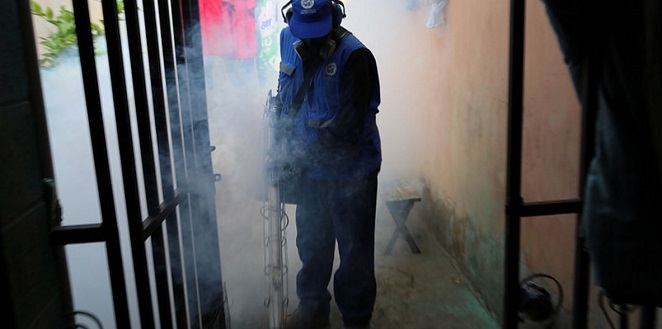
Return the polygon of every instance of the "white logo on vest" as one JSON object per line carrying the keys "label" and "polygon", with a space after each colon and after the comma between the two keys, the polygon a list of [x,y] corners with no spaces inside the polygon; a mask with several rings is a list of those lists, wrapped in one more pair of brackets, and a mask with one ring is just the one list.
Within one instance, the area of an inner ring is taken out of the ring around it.
{"label": "white logo on vest", "polygon": [[334,76],[337,71],[337,67],[336,63],[331,63],[327,65],[325,69],[325,74],[326,72],[327,76]]}
{"label": "white logo on vest", "polygon": [[313,7],[314,5],[314,0],[302,0],[301,3],[302,7],[305,9],[309,9]]}

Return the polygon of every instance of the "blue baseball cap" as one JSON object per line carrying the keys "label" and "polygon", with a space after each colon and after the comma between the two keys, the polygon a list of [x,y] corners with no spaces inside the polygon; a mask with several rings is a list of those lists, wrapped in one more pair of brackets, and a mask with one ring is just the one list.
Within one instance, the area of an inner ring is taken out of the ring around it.
{"label": "blue baseball cap", "polygon": [[293,13],[288,22],[292,34],[299,39],[307,39],[323,37],[330,32],[332,25],[332,17],[331,6],[328,0],[293,0],[292,5]]}

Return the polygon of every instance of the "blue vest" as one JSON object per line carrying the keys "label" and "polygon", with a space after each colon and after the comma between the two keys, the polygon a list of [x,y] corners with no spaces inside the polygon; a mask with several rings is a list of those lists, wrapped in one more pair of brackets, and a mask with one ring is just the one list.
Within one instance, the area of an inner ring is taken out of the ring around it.
{"label": "blue vest", "polygon": [[[340,84],[345,64],[353,51],[365,47],[356,37],[349,33],[339,42],[333,54],[320,65],[312,79],[311,85],[296,114],[292,139],[296,140],[295,147],[300,149],[295,151],[307,157],[315,158],[314,152],[326,152],[319,149],[319,141],[326,141],[331,138],[326,127],[332,123],[340,111]],[[311,161],[312,167],[308,168],[308,177],[314,179],[348,179],[362,177],[379,170],[381,163],[381,144],[376,122],[376,116],[380,102],[379,83],[375,66],[373,73],[373,92],[358,143],[353,149],[341,150],[346,154],[351,154],[344,160],[331,163]],[[292,35],[288,26],[281,31],[280,42],[281,60],[279,78],[278,96],[282,102],[283,115],[288,115],[288,110],[304,79],[302,61],[292,45],[298,39]]]}

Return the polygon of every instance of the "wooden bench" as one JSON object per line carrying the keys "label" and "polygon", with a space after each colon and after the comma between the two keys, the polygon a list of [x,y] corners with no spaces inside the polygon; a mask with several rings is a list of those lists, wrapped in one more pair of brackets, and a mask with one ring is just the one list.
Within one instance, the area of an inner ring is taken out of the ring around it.
{"label": "wooden bench", "polygon": [[382,190],[381,195],[396,224],[396,228],[387,245],[384,255],[390,255],[397,239],[402,235],[409,246],[412,253],[418,254],[422,253],[405,224],[411,210],[416,202],[423,200],[415,189],[405,184],[397,184]]}

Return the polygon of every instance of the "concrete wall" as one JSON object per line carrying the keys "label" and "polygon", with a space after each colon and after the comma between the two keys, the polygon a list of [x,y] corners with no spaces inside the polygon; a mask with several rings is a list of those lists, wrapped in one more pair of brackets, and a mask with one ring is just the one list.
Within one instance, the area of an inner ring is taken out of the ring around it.
{"label": "concrete wall", "polygon": [[426,114],[427,120],[420,120],[425,127],[428,137],[437,147],[425,157],[423,173],[426,184],[426,202],[422,204],[422,215],[441,243],[456,260],[491,310],[500,316],[502,304],[503,232],[503,212],[505,201],[505,154],[506,149],[509,10],[507,2],[457,1],[449,4],[447,34],[444,41],[447,45],[446,64],[443,74],[445,78],[438,87],[438,106],[429,110],[433,115]]}
{"label": "concrete wall", "polygon": [[[578,196],[580,167],[579,159],[580,141],[581,108],[572,86],[567,68],[564,63],[554,34],[549,24],[541,1],[528,1],[525,69],[524,125],[522,193],[526,202],[573,198]],[[531,272],[541,272],[549,274],[559,280],[565,291],[564,309],[568,312],[559,319],[560,323],[567,323],[572,304],[572,294],[574,274],[575,232],[576,219],[574,215],[524,218],[522,228],[522,260],[525,276]],[[597,323],[591,320],[589,327],[597,328]],[[597,316],[598,312],[594,311],[592,315]],[[568,323],[560,327],[569,327]],[[592,310],[597,310],[594,304]]]}
{"label": "concrete wall", "polygon": [[[406,9],[403,1],[386,1],[390,6],[369,6],[376,1],[351,2],[347,20],[350,27],[376,53],[382,81],[382,104],[378,122],[381,128],[384,152],[382,183],[396,178],[419,182],[424,200],[414,208],[411,220],[420,220],[433,232],[438,240],[457,261],[487,305],[498,317],[502,316],[505,187],[506,162],[509,23],[509,1],[449,0],[446,25],[432,29],[425,28],[430,6]],[[575,197],[577,193],[579,130],[580,109],[556,39],[540,1],[527,1],[524,152],[523,167],[523,195],[526,201],[535,201]],[[574,216],[538,219],[524,219],[522,235],[522,275],[533,272],[552,274],[562,282],[567,296],[572,291],[574,224]],[[369,12],[374,21],[365,14],[363,24],[351,20],[359,7],[358,12]],[[571,298],[566,298],[566,308],[571,305]]]}
{"label": "concrete wall", "polygon": [[[445,48],[449,48],[444,81],[439,86],[438,107],[430,110],[433,114],[421,113],[428,137],[437,147],[425,157],[424,170],[428,201],[421,214],[436,233],[439,240],[457,260],[489,307],[500,317],[502,312],[505,184],[506,165],[509,7],[507,2],[457,1],[449,5],[449,22]],[[522,191],[525,202],[575,197],[577,193],[579,108],[557,42],[540,1],[528,1],[526,24],[523,169]],[[559,278],[567,292],[571,290],[573,257],[574,226],[573,217],[564,218],[524,219],[522,234],[522,276],[532,272],[544,272]],[[565,305],[572,305],[568,297]]]}
{"label": "concrete wall", "polygon": [[27,1],[5,1],[0,8],[0,97],[0,315],[3,325],[12,328],[64,328],[63,316],[66,294],[61,292],[57,257],[49,241],[48,234],[53,223],[44,200],[42,178],[52,177],[44,115],[31,27]]}

